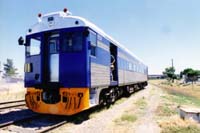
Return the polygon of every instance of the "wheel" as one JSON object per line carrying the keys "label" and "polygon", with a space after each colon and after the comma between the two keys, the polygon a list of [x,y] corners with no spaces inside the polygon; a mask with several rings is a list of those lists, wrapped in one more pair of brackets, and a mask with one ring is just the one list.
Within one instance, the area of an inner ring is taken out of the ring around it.
{"label": "wheel", "polygon": [[109,102],[110,104],[114,103],[116,99],[116,95],[115,90],[113,87],[111,90],[110,88],[109,97]]}

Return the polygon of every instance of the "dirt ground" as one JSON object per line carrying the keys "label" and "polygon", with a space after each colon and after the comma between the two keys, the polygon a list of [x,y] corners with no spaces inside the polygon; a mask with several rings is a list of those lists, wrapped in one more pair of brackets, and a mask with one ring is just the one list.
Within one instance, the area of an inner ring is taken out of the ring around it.
{"label": "dirt ground", "polygon": [[[89,119],[85,121],[80,124],[74,124],[70,123],[59,128],[53,131],[54,132],[63,132],[63,131],[71,133],[71,132],[90,133],[96,132],[97,133],[108,133],[112,132],[116,133],[129,132],[133,132],[144,133],[142,132],[155,133],[160,132],[160,129],[154,118],[156,109],[159,104],[160,100],[160,95],[162,95],[162,91],[158,88],[153,87],[150,85],[145,89],[140,91],[134,94],[130,97],[124,100],[120,101],[120,100],[115,103],[111,108],[107,109],[95,114],[92,114],[92,118]],[[136,120],[129,118],[132,118],[132,116],[136,116]],[[123,117],[129,114],[128,118],[127,119]],[[144,102],[139,102],[142,101]]]}
{"label": "dirt ground", "polygon": [[[189,105],[200,107],[200,101],[198,96],[199,92],[198,86],[191,89],[189,85],[182,90],[182,84],[180,87],[176,87],[174,83],[172,86],[176,93],[171,93],[166,89],[162,89],[150,84],[144,89],[137,92],[133,94],[127,98],[122,98],[116,101],[115,104],[108,108],[95,109],[92,111],[88,111],[89,113],[85,113],[72,118],[76,119],[70,121],[66,124],[49,132],[58,133],[94,133],[92,132],[99,133],[147,133],[169,133],[174,132],[185,133],[189,132],[196,133],[200,133],[200,126],[199,124],[189,120],[189,121],[182,120],[179,116],[177,107],[183,105]],[[16,84],[8,86],[13,89],[8,89],[8,91],[0,91],[7,94],[0,93],[0,101],[8,99],[14,99],[23,97],[25,92],[24,89],[21,89],[21,93],[13,95],[17,87],[18,88],[22,88],[22,84]],[[178,93],[179,90],[184,91],[184,95]],[[195,91],[196,95],[193,95]],[[85,116],[83,115],[88,114]]]}

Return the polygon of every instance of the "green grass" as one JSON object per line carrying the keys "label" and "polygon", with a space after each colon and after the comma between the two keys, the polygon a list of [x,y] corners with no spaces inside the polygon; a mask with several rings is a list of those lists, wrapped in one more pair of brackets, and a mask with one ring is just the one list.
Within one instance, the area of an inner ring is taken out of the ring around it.
{"label": "green grass", "polygon": [[163,82],[161,82],[162,85],[173,86],[173,84],[171,82],[167,81]]}
{"label": "green grass", "polygon": [[118,125],[123,125],[128,123],[123,123],[125,122],[132,123],[136,121],[137,120],[137,116],[136,116],[132,114],[123,114],[121,117],[113,121]]}
{"label": "green grass", "polygon": [[135,115],[131,114],[126,114],[122,115],[120,119],[121,119],[121,121],[133,122],[137,120],[137,117]]}
{"label": "green grass", "polygon": [[179,104],[180,105],[192,105],[200,107],[200,100],[198,98],[184,95],[182,94],[177,93],[173,94],[171,92],[171,98],[170,98],[172,102],[175,102]]}
{"label": "green grass", "polygon": [[160,133],[200,133],[200,128],[194,125],[190,125],[185,127],[180,126],[176,126],[168,127],[163,128],[162,132]]}
{"label": "green grass", "polygon": [[200,100],[198,98],[189,96],[175,92],[171,92],[173,91],[169,92],[169,95],[160,96],[164,99],[171,103],[171,104],[164,102],[166,103],[158,107],[157,112],[158,110],[158,115],[161,116],[168,116],[175,115],[177,113],[175,108],[172,105],[172,104],[176,106],[179,105],[188,105],[192,106],[191,105],[195,106],[200,107]]}
{"label": "green grass", "polygon": [[168,96],[170,95],[163,95],[160,97],[166,100],[170,100],[172,99]]}
{"label": "green grass", "polygon": [[135,102],[134,104],[141,109],[145,109],[147,105],[147,103],[144,97],[140,99]]}
{"label": "green grass", "polygon": [[120,104],[127,100],[127,98],[123,98],[125,97],[119,99],[114,103],[116,104]]}
{"label": "green grass", "polygon": [[164,115],[166,117],[171,116],[177,114],[176,110],[168,105],[166,104],[161,106],[160,105],[157,109],[158,113],[158,115],[163,117]]}

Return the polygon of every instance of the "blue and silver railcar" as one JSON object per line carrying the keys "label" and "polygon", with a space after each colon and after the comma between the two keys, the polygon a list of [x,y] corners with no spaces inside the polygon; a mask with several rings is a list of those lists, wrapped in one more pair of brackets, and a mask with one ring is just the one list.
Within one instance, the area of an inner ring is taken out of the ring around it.
{"label": "blue and silver railcar", "polygon": [[37,23],[28,29],[26,37],[26,41],[24,44],[22,37],[19,40],[19,44],[25,45],[26,52],[25,53],[25,86],[27,89],[26,97],[25,97],[27,106],[32,110],[39,113],[66,115],[72,115],[100,104],[108,104],[113,102],[124,93],[131,93],[137,89],[147,85],[147,78],[148,68],[144,63],[123,46],[109,36],[103,31],[95,25],[83,18],[76,16],[72,16],[70,12],[65,9],[63,12],[58,12],[50,13],[45,15],[39,14]]}

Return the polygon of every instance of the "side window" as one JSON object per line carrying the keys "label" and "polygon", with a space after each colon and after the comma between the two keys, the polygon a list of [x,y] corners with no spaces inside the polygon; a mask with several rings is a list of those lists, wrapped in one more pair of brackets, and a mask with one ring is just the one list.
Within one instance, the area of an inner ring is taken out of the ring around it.
{"label": "side window", "polygon": [[72,34],[68,33],[66,34],[65,34],[64,38],[62,46],[61,44],[62,48],[62,51],[65,52],[72,52],[73,51],[73,47],[71,46],[73,46],[72,39]]}
{"label": "side window", "polygon": [[132,65],[129,61],[128,66],[129,67],[128,70],[132,70]]}
{"label": "side window", "polygon": [[40,54],[40,52],[41,48],[40,50],[41,42],[41,37],[35,37],[37,38],[32,38],[31,37],[29,46],[26,47],[26,54],[32,56],[32,55],[36,55]]}
{"label": "side window", "polygon": [[97,34],[91,31],[90,32],[90,39],[91,45],[90,43],[91,47],[91,54],[92,56],[96,56],[96,52],[97,42]]}
{"label": "side window", "polygon": [[83,39],[81,31],[80,33],[78,32],[73,32],[71,33],[66,33],[64,36],[62,48],[63,53],[64,52],[78,52],[82,51],[83,45],[82,47],[83,43]]}
{"label": "side window", "polygon": [[74,51],[82,51],[82,45],[83,47],[82,43],[83,39],[82,37],[82,33],[75,33],[75,37],[73,39]]}

